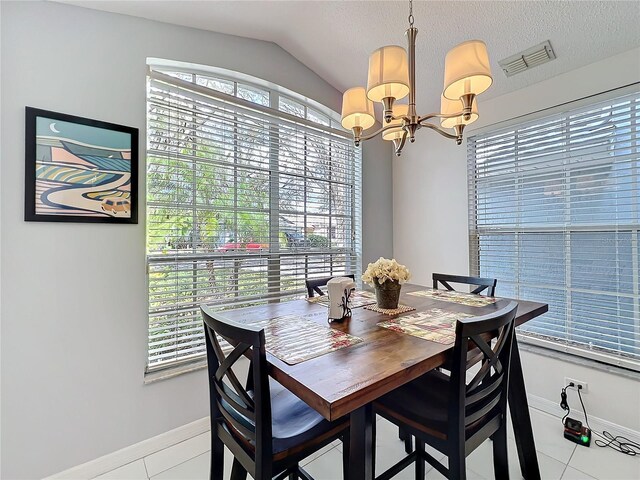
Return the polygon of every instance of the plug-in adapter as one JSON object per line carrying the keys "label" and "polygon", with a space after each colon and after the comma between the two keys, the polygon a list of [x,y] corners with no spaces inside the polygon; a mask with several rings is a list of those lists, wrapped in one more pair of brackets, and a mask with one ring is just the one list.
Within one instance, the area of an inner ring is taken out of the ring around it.
{"label": "plug-in adapter", "polygon": [[585,446],[590,446],[591,440],[591,430],[587,426],[583,425],[580,421],[570,418],[566,418],[565,422],[564,435],[565,438],[577,444]]}

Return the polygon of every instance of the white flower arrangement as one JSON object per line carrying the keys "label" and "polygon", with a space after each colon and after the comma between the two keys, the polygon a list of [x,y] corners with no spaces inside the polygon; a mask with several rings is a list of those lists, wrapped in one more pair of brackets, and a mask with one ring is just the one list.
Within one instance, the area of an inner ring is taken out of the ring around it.
{"label": "white flower arrangement", "polygon": [[366,283],[372,286],[375,286],[374,279],[377,279],[378,284],[382,284],[388,280],[393,281],[397,281],[402,284],[409,280],[412,276],[406,266],[400,264],[394,259],[391,260],[380,257],[375,263],[369,263],[367,268],[361,278]]}

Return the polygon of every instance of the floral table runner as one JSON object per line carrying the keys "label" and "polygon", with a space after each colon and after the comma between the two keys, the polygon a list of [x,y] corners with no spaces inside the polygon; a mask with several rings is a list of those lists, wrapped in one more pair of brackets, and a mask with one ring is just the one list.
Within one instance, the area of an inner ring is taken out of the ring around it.
{"label": "floral table runner", "polygon": [[[349,298],[349,308],[356,308],[363,307],[367,305],[371,305],[376,303],[376,298],[374,293],[366,291],[353,291]],[[322,295],[315,297],[307,298],[307,301],[311,303],[315,303],[323,305],[329,308],[329,300],[328,295]]]}
{"label": "floral table runner", "polygon": [[456,303],[468,306],[479,307],[483,307],[494,303],[498,300],[493,297],[488,297],[475,294],[453,291],[433,289],[412,292],[408,292],[407,295],[426,297],[449,302]]}
{"label": "floral table runner", "polygon": [[287,315],[258,322],[254,322],[250,324],[260,327],[264,327],[266,346],[267,351],[287,364],[292,365],[344,348],[363,342],[362,338],[353,336],[339,330],[324,326],[303,317],[295,315]]}
{"label": "floral table runner", "polygon": [[455,328],[457,320],[470,317],[473,315],[457,312],[450,312],[435,308],[427,311],[422,311],[384,321],[377,324],[380,327],[385,328],[442,344],[453,344],[455,341]]}

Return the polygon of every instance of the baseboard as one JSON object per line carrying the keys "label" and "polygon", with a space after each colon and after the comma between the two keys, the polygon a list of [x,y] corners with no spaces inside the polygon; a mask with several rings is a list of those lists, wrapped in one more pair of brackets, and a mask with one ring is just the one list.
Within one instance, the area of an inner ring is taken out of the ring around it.
{"label": "baseboard", "polygon": [[[589,423],[594,430],[601,432],[606,430],[614,436],[619,435],[623,436],[635,442],[640,442],[640,432],[591,415],[589,415]],[[530,407],[560,418],[564,416],[565,412],[559,407],[559,402],[555,402],[539,396],[528,394],[527,396]],[[578,407],[571,410],[571,416],[579,420],[584,421],[584,416],[582,412]]]}
{"label": "baseboard", "polygon": [[48,477],[44,480],[62,479],[66,480],[77,479],[91,479],[95,477],[181,442],[208,431],[210,427],[209,417],[203,418],[127,447]]}
{"label": "baseboard", "polygon": [[[122,466],[208,431],[210,427],[209,416],[198,420],[130,446],[96,459],[69,469],[46,478],[45,480],[52,480],[91,479]],[[589,422],[593,429],[600,431],[606,430],[614,435],[622,435],[633,441],[640,442],[640,432],[633,430],[594,416],[589,416]],[[539,396],[528,394],[529,406],[551,415],[561,418],[564,414],[558,403]],[[579,410],[574,409],[575,417],[582,419],[583,415]]]}

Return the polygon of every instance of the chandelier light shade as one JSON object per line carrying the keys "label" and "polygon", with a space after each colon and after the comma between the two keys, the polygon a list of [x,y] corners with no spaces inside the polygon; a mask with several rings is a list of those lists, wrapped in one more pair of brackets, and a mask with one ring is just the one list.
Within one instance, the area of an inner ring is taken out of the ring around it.
{"label": "chandelier light shade", "polygon": [[442,95],[451,100],[457,100],[467,94],[479,95],[488,89],[493,82],[486,44],[479,40],[472,40],[462,43],[451,49],[447,54],[445,60],[444,90]]}
{"label": "chandelier light shade", "polygon": [[[448,129],[453,128],[457,125],[468,125],[476,121],[479,117],[477,105],[477,98],[474,98],[472,103],[471,112],[471,117],[467,120],[464,119],[464,115],[460,114],[459,116],[441,119],[441,126]],[[450,100],[443,96],[441,96],[441,114],[448,116],[457,112],[461,112],[463,106],[461,100]]]}
{"label": "chandelier light shade", "polygon": [[343,95],[342,112],[342,119],[341,123],[344,128],[350,130],[355,128],[359,128],[363,130],[372,127],[375,123],[375,119],[373,102],[367,98],[366,92],[363,87],[355,87],[345,91]]}
{"label": "chandelier light shade", "polygon": [[409,107],[407,104],[395,104],[392,109],[393,117],[398,119],[390,121],[389,125],[393,125],[394,127],[387,130],[382,133],[383,140],[392,141],[401,139],[404,135],[403,124],[403,120],[402,118],[407,116]]}
{"label": "chandelier light shade", "polygon": [[[374,51],[369,58],[369,64],[367,88],[358,87],[347,90],[343,95],[342,122],[343,128],[352,130],[355,145],[381,135],[383,140],[392,141],[396,155],[400,156],[407,140],[413,144],[417,131],[424,128],[432,130],[449,139],[455,140],[458,145],[462,144],[464,128],[479,118],[476,97],[489,88],[493,82],[486,45],[481,40],[471,40],[457,45],[447,53],[445,61],[444,88],[441,100],[441,111],[419,116],[416,107],[416,40],[418,29],[414,27],[413,2],[409,0],[409,26],[405,33],[407,40],[408,50],[396,45],[384,46]],[[374,131],[364,131],[375,124],[375,116],[372,102],[381,102],[383,107],[382,127]],[[394,104],[405,96],[409,98],[406,104]]]}
{"label": "chandelier light shade", "polygon": [[367,95],[370,100],[377,102],[382,102],[384,98],[392,98],[396,101],[407,96],[409,92],[409,76],[407,52],[404,48],[396,45],[392,45],[382,47],[376,50],[370,55],[369,64],[367,90]]}

